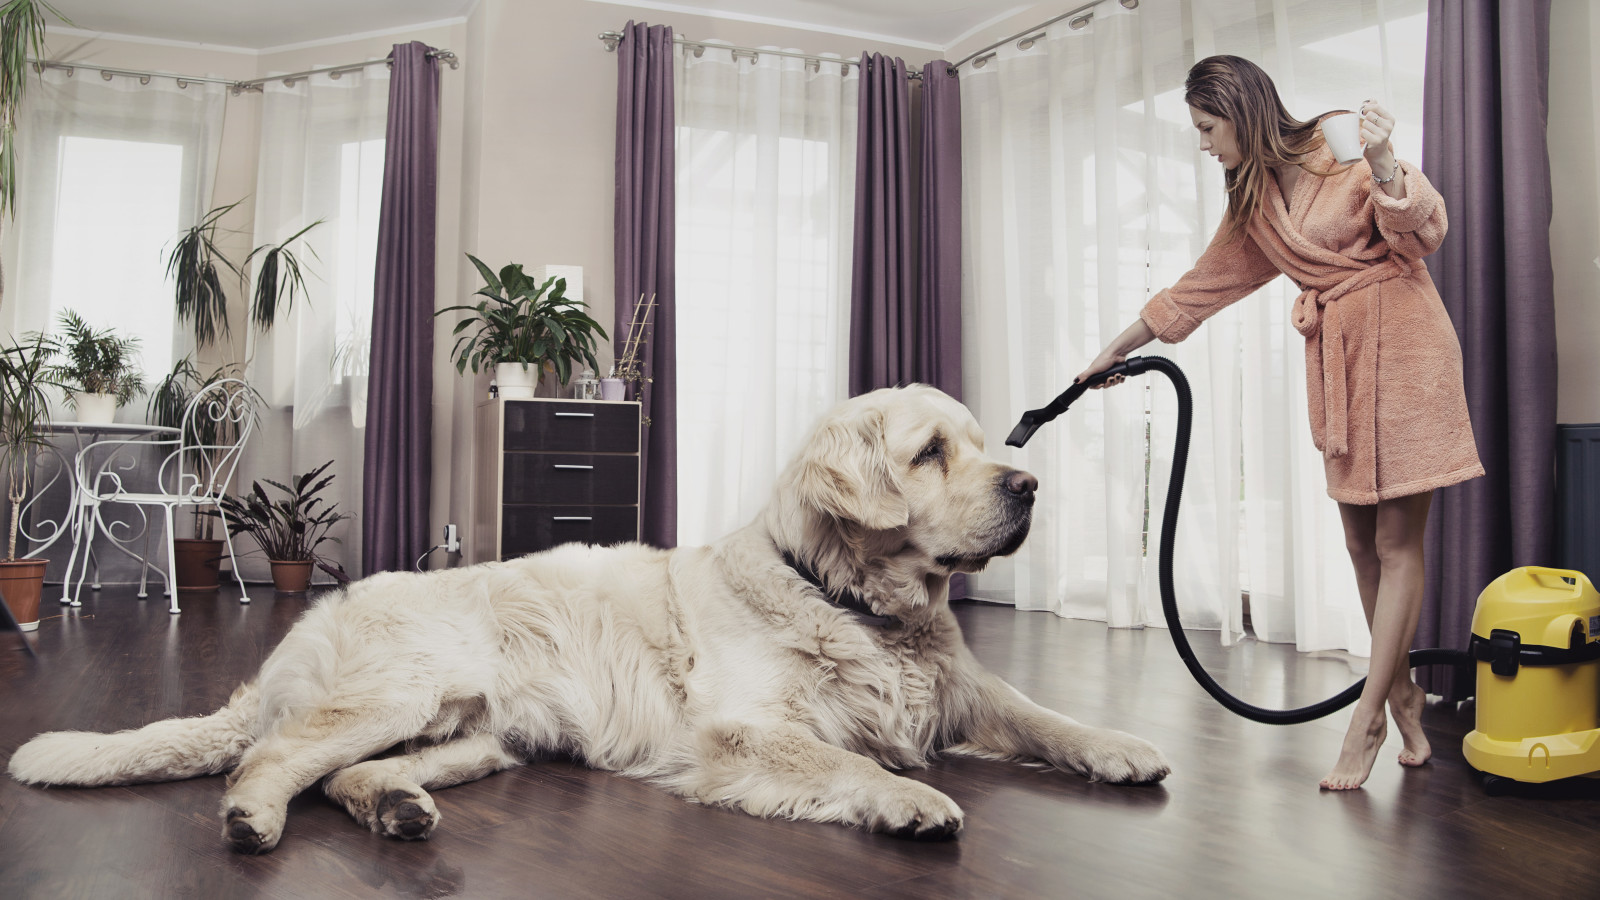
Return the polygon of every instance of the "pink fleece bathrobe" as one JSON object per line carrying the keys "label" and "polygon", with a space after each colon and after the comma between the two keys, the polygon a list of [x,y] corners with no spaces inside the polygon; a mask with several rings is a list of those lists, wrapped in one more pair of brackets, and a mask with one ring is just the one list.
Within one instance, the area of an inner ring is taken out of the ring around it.
{"label": "pink fleece bathrobe", "polygon": [[[1264,207],[1241,236],[1229,241],[1219,233],[1191,271],[1147,302],[1140,315],[1158,338],[1169,343],[1183,340],[1205,319],[1284,273],[1302,289],[1290,319],[1305,338],[1308,402],[1314,445],[1323,452],[1329,496],[1342,503],[1365,504],[1427,491],[1482,475],[1464,395],[1461,351],[1453,326],[1421,258],[1438,248],[1447,230],[1444,201],[1417,167],[1402,162],[1406,199],[1394,200],[1373,183],[1367,162],[1361,161],[1327,178],[1303,171],[1287,205],[1275,178],[1268,177]],[[1325,172],[1338,168],[1325,147],[1313,157],[1309,168]]]}

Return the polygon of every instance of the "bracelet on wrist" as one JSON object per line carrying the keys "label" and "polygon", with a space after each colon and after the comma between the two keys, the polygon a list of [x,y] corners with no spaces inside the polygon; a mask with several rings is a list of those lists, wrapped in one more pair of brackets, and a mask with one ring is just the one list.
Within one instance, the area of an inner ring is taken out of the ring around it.
{"label": "bracelet on wrist", "polygon": [[1400,162],[1396,160],[1387,178],[1379,178],[1375,171],[1371,175],[1373,182],[1378,185],[1385,185],[1394,180],[1400,171]]}

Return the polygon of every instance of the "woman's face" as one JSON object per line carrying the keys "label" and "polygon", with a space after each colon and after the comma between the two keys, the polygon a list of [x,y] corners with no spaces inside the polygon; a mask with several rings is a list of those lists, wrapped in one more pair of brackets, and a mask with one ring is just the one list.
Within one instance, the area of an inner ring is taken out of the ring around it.
{"label": "woman's face", "polygon": [[1201,137],[1201,149],[1218,159],[1225,169],[1232,170],[1240,164],[1242,159],[1238,146],[1233,123],[1229,120],[1210,114],[1191,106],[1191,118]]}

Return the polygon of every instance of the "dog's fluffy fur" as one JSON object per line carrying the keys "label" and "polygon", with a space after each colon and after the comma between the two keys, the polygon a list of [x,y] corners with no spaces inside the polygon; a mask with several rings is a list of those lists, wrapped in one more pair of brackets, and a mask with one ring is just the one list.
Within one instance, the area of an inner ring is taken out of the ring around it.
{"label": "dog's fluffy fur", "polygon": [[[1045,763],[1098,780],[1153,783],[1168,774],[1168,764],[1153,746],[1128,734],[1085,726],[1035,704],[980,666],[966,648],[948,604],[948,578],[1017,549],[1029,530],[1035,480],[984,456],[978,424],[960,403],[929,387],[914,386],[852,398],[828,416],[783,475],[769,506],[755,522],[710,546],[665,551],[634,544],[610,548],[570,545],[520,559],[424,574],[380,573],[319,602],[295,625],[256,676],[215,713],[112,734],[61,732],[36,736],[10,759],[11,776],[30,784],[102,785],[171,780],[228,771],[222,837],[242,852],[265,852],[278,844],[290,798],[322,778],[325,793],[374,831],[406,839],[426,838],[441,820],[428,792],[514,766],[541,752],[569,753],[595,767],[649,780],[681,796],[761,815],[846,823],[907,837],[944,837],[961,829],[963,812],[938,790],[887,770],[921,766],[938,750]],[[830,602],[828,595],[856,595],[889,621],[861,617]],[[786,553],[823,584],[821,590],[785,560]],[[404,752],[373,758],[400,743]]]}

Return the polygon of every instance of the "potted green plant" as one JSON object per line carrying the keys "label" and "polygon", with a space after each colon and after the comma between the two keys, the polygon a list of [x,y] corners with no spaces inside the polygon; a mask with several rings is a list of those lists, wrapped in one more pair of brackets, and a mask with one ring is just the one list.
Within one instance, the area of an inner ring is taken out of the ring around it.
{"label": "potted green plant", "polygon": [[9,530],[4,560],[0,560],[0,593],[23,630],[37,629],[39,604],[47,561],[40,559],[18,559],[17,542],[22,507],[30,492],[34,454],[47,440],[43,429],[48,417],[48,401],[43,388],[51,384],[46,369],[51,347],[45,335],[29,335],[31,342],[0,348],[0,461],[6,470],[7,494],[10,505]]}
{"label": "potted green plant", "polygon": [[331,460],[314,469],[294,477],[290,485],[262,479],[284,496],[273,499],[258,480],[254,482],[250,491],[241,497],[225,496],[221,504],[230,535],[250,534],[270,561],[275,589],[287,593],[303,592],[309,587],[313,564],[342,582],[350,580],[342,567],[330,563],[319,554],[317,548],[326,542],[340,542],[329,533],[333,526],[352,516],[338,511],[336,503],[325,503],[320,494],[334,479],[333,475],[321,476],[333,464]]}
{"label": "potted green plant", "polygon": [[[17,187],[15,134],[18,115],[26,91],[30,59],[44,59],[47,55],[44,46],[47,13],[67,24],[73,24],[45,0],[3,0],[0,4],[0,221],[14,213]],[[0,276],[0,289],[5,280]]]}
{"label": "potted green plant", "polygon": [[144,392],[141,372],[137,365],[138,337],[119,336],[113,329],[94,330],[77,314],[69,309],[61,312],[58,318],[61,330],[49,340],[53,361],[46,369],[47,376],[67,393],[68,403],[77,410],[81,422],[106,423],[112,421],[116,409]]}
{"label": "potted green plant", "polygon": [[456,305],[436,311],[435,316],[453,312],[467,312],[451,332],[457,339],[452,352],[459,373],[470,367],[474,373],[493,365],[500,396],[511,400],[532,398],[535,385],[547,369],[555,373],[561,386],[571,380],[573,361],[582,361],[598,372],[599,366],[595,356],[596,338],[607,339],[604,329],[583,311],[588,304],[566,296],[566,278],[550,277],[541,284],[524,272],[521,264],[509,264],[497,274],[477,258],[467,254],[486,284],[473,295],[484,297],[475,305]]}
{"label": "potted green plant", "polygon": [[[231,324],[222,272],[230,272],[250,298],[250,320],[263,334],[273,328],[279,311],[287,313],[297,296],[306,295],[302,263],[290,247],[323,222],[315,220],[279,244],[263,244],[250,251],[242,265],[233,263],[219,245],[220,221],[243,201],[237,201],[208,211],[198,223],[181,232],[167,258],[167,272],[174,282],[176,311],[179,322],[191,326],[199,351],[214,346],[220,338],[231,337]],[[251,262],[256,263],[253,289],[248,282]]]}
{"label": "potted green plant", "polygon": [[[152,423],[179,428],[187,400],[207,384],[224,377],[242,378],[248,361],[229,358],[232,331],[225,274],[230,273],[241,294],[249,297],[249,320],[261,334],[271,331],[280,312],[288,312],[297,296],[306,295],[302,263],[290,247],[323,222],[312,222],[281,243],[259,245],[246,256],[243,265],[233,263],[220,246],[221,222],[242,200],[209,210],[200,221],[180,234],[167,258],[167,270],[175,285],[174,299],[178,321],[192,329],[197,355],[222,359],[207,378],[189,356],[181,359],[152,392],[149,413]],[[222,538],[213,536],[212,519],[197,511],[193,538],[175,539],[179,590],[210,590],[218,586],[218,563],[222,555]],[[250,264],[256,263],[253,289],[249,283]]]}

